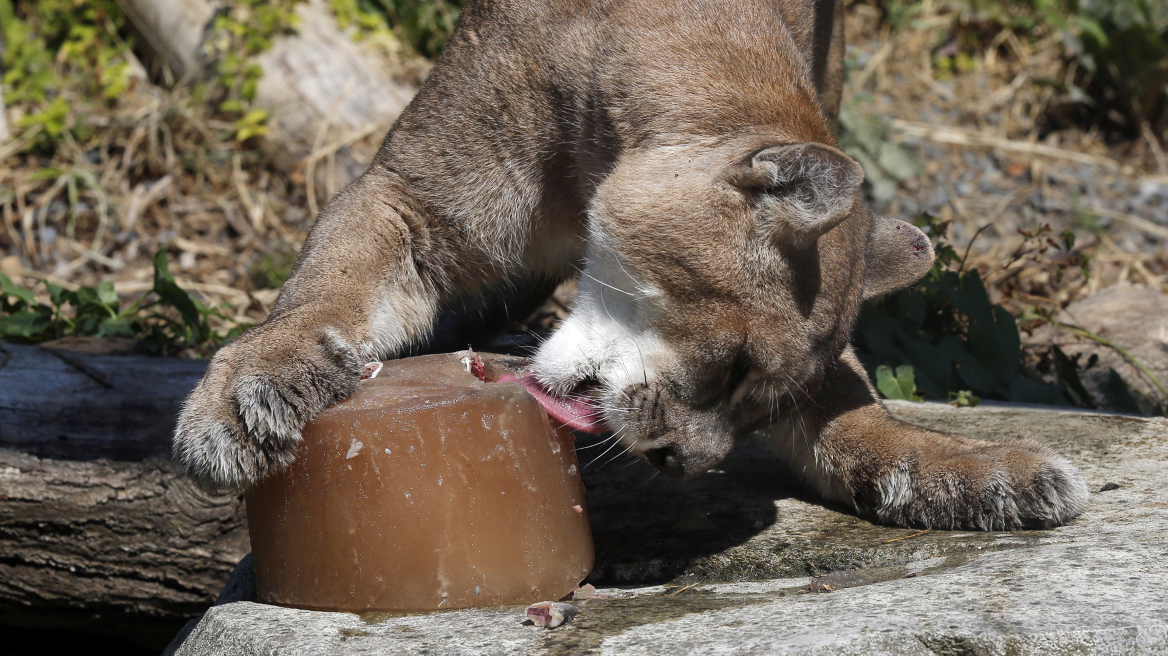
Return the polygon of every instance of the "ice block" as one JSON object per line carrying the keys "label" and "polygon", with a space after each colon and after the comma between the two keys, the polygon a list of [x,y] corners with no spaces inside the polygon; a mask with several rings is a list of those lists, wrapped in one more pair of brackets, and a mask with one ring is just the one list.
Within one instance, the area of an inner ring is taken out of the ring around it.
{"label": "ice block", "polygon": [[[570,431],[552,426],[544,410],[520,383],[485,382],[469,372],[457,353],[387,361],[376,378],[364,380],[355,395],[321,413],[305,427],[295,463],[287,470],[264,480],[245,493],[259,601],[316,610],[372,611],[416,611],[558,600],[576,588],[592,567],[594,555],[584,498]],[[493,381],[504,373],[517,373],[517,359],[486,355],[483,377]]]}

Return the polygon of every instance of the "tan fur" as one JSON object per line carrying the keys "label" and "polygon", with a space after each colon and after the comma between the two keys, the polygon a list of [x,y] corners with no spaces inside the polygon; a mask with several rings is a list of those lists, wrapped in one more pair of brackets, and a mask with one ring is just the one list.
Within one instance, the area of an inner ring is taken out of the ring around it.
{"label": "tan fur", "polygon": [[528,275],[559,280],[582,268],[581,295],[571,316],[534,357],[535,373],[549,389],[563,394],[592,389],[605,421],[629,449],[672,475],[695,476],[717,463],[744,434],[768,431],[807,484],[881,522],[990,529],[1065,523],[1086,503],[1083,480],[1065,460],[1028,442],[992,445],[900,424],[886,415],[847,344],[861,298],[912,284],[933,261],[928,241],[913,226],[871,213],[859,199],[860,167],[834,146],[833,127],[842,76],[842,3],[837,0],[593,0],[471,0],[441,59],[364,176],[327,204],[270,318],[220,351],[184,407],[175,438],[175,455],[196,476],[218,485],[244,486],[288,464],[307,419],[353,391],[363,362],[402,353],[425,338],[442,309]]}

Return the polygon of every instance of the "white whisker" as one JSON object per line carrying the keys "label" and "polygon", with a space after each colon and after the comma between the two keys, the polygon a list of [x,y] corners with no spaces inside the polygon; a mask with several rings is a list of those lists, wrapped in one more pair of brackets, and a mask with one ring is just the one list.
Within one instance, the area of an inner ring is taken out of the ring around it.
{"label": "white whisker", "polygon": [[629,292],[614,286],[601,280],[581,269],[573,265],[580,274],[600,284],[613,290],[627,295],[634,298],[638,296],[636,293]]}

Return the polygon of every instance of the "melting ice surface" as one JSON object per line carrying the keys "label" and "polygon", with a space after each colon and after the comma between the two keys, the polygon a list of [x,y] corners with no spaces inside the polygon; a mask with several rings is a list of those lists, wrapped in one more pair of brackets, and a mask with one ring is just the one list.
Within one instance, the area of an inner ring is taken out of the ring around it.
{"label": "melting ice surface", "polygon": [[[521,377],[498,383],[484,382],[465,371],[456,353],[386,362],[376,377],[365,379],[355,396],[324,411],[305,427],[296,462],[285,472],[266,479],[246,494],[259,597],[263,601],[307,608],[356,611],[416,610],[524,603],[560,598],[577,587],[594,562],[591,539],[570,431],[554,428]],[[502,369],[492,356],[483,357],[487,373]]]}

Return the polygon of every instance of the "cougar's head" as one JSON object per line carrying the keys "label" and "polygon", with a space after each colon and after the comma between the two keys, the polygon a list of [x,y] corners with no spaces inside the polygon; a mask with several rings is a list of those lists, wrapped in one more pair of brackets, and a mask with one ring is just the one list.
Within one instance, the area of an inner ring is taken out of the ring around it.
{"label": "cougar's head", "polygon": [[846,346],[862,298],[909,285],[926,272],[934,257],[926,236],[909,224],[872,214],[858,198],[863,169],[839,150],[819,143],[782,144],[755,139],[717,145],[660,147],[626,155],[599,188],[590,209],[589,242],[575,307],[560,329],[537,352],[534,369],[546,405],[556,405],[576,428],[612,431],[633,452],[668,474],[691,478],[718,464],[740,437],[797,408],[815,395],[825,372]]}

